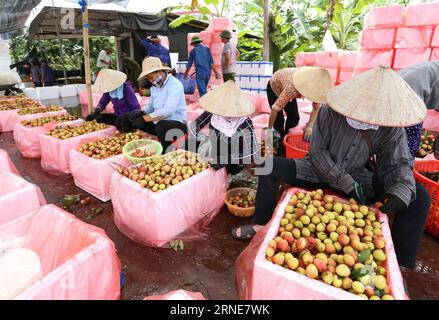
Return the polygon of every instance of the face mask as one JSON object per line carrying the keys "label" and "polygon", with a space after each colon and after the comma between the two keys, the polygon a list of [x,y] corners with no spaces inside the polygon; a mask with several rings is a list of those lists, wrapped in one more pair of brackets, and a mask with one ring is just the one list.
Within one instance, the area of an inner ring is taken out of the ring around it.
{"label": "face mask", "polygon": [[163,76],[162,75],[158,75],[154,81],[152,83],[154,86],[159,88],[163,86],[164,82]]}
{"label": "face mask", "polygon": [[348,118],[346,118],[348,125],[357,130],[378,130],[379,128],[379,126],[367,124],[368,123],[364,123]]}

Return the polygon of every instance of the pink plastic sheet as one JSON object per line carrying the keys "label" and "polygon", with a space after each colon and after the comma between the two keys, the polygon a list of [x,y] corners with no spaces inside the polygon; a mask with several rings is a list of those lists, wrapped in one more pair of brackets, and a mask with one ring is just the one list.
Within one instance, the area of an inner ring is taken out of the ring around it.
{"label": "pink plastic sheet", "polygon": [[71,173],[74,179],[75,185],[102,201],[105,202],[110,200],[110,189],[111,177],[118,165],[130,165],[123,155],[119,155],[105,159],[93,159],[76,150],[70,150],[70,167]]}
{"label": "pink plastic sheet", "polygon": [[340,58],[340,68],[351,69],[355,68],[358,62],[359,51],[345,51],[341,53]]}
{"label": "pink plastic sheet", "polygon": [[432,39],[433,31],[433,26],[425,26],[423,27],[408,27],[398,28],[396,36],[395,48],[425,48],[429,47]]}
{"label": "pink plastic sheet", "polygon": [[16,124],[26,120],[32,120],[43,117],[47,117],[65,115],[69,113],[64,109],[61,109],[63,110],[52,112],[35,114],[23,115],[19,115],[16,111],[15,113],[11,113],[8,122],[8,126],[12,126],[12,130],[9,131],[13,130]]}
{"label": "pink plastic sheet", "polygon": [[51,130],[56,126],[72,125],[76,125],[80,124],[85,121],[81,119],[72,121],[60,123],[49,123],[48,125],[37,127],[28,127],[24,126],[20,123],[17,123],[14,129],[14,140],[18,150],[20,151],[23,157],[28,158],[37,158],[41,157],[41,147],[40,142],[39,135],[47,133]]}
{"label": "pink plastic sheet", "polygon": [[299,112],[300,117],[299,124],[295,127],[290,129],[289,132],[291,134],[302,134],[304,129],[310,118],[310,114],[308,113],[303,112]]}
{"label": "pink plastic sheet", "polygon": [[406,17],[405,26],[418,26],[431,25],[435,25],[439,24],[439,2],[434,2],[430,3],[414,4],[409,4],[406,8]]}
{"label": "pink plastic sheet", "polygon": [[85,223],[63,210],[53,205],[46,205],[19,218],[0,226],[0,237],[7,237],[12,236],[17,237],[30,236],[31,240],[30,249],[36,252],[41,259],[43,270],[43,279],[36,283],[15,298],[19,300],[83,300],[120,299],[120,273],[121,269],[114,245],[102,229]]}
{"label": "pink plastic sheet", "polygon": [[424,120],[423,127],[424,128],[430,131],[439,132],[439,112],[438,112],[434,110],[428,110],[428,114],[426,119]]}
{"label": "pink plastic sheet", "polygon": [[207,300],[201,293],[197,292],[193,292],[181,289],[179,290],[171,291],[167,293],[160,295],[153,295],[145,297],[144,300]]}
{"label": "pink plastic sheet", "polygon": [[321,51],[315,53],[316,55],[316,66],[328,68],[338,68],[340,61],[340,57],[339,52],[335,51],[334,52],[328,51]]}
{"label": "pink plastic sheet", "polygon": [[395,58],[393,67],[396,69],[400,69],[409,67],[416,64],[424,62],[429,61],[431,53],[431,48],[412,48],[408,49],[396,49]]}
{"label": "pink plastic sheet", "polygon": [[376,67],[381,65],[391,67],[394,54],[394,50],[360,50],[359,60],[357,68],[360,69],[367,69]]}
{"label": "pink plastic sheet", "polygon": [[[298,189],[292,188],[284,194],[276,209],[272,219],[252,240],[248,247],[241,253],[236,262],[236,280],[239,299],[246,300],[357,300],[361,298],[344,290],[330,286],[318,280],[311,279],[296,272],[274,264],[265,259],[266,249],[270,240],[274,239],[277,235],[280,221],[284,214],[284,210],[290,198]],[[386,247],[388,284],[395,299],[404,300],[408,299],[405,293],[402,278],[395,254],[389,226],[387,216],[381,213],[378,218],[382,225],[383,236],[386,240]]]}
{"label": "pink plastic sheet", "polygon": [[360,35],[360,45],[362,49],[394,49],[396,29],[394,28],[386,28],[384,29],[363,29]]}
{"label": "pink plastic sheet", "polygon": [[78,148],[85,139],[94,138],[103,138],[111,136],[115,133],[116,129],[114,126],[109,126],[108,128],[98,131],[65,140],[60,140],[49,136],[45,134],[40,135],[41,153],[41,165],[44,170],[51,174],[66,174],[70,173],[69,156],[70,158],[70,150]]}
{"label": "pink plastic sheet", "polygon": [[7,110],[3,111],[0,111],[0,132],[9,132],[13,130],[15,123],[14,119],[18,116],[17,111],[19,110]]}
{"label": "pink plastic sheet", "polygon": [[46,201],[39,187],[27,181],[21,177],[13,173],[5,171],[0,171],[0,225],[22,216],[46,204]]}
{"label": "pink plastic sheet", "polygon": [[271,109],[269,105],[267,97],[256,93],[246,91],[244,93],[251,101],[255,108],[255,114],[270,113],[271,113]]}
{"label": "pink plastic sheet", "polygon": [[8,154],[5,150],[1,149],[0,150],[0,171],[5,171],[12,172],[17,175],[20,175],[19,172],[10,158]]}
{"label": "pink plastic sheet", "polygon": [[403,21],[404,9],[404,5],[392,5],[394,6],[378,7],[374,7],[370,9],[365,18],[364,29],[383,28],[387,28],[398,27],[402,25]]}
{"label": "pink plastic sheet", "polygon": [[307,66],[315,66],[316,64],[316,56],[314,52],[302,52],[296,54],[295,61],[296,67]]}
{"label": "pink plastic sheet", "polygon": [[439,48],[432,48],[431,55],[429,60],[432,61],[438,61],[439,59]]}
{"label": "pink plastic sheet", "polygon": [[200,239],[208,236],[202,231],[219,212],[224,203],[227,185],[227,176],[225,168],[218,171],[208,169],[159,193],[155,193],[141,186],[137,183],[117,173],[112,174],[110,191],[114,212],[115,223],[119,230],[132,240],[148,246],[161,247],[176,239],[187,240]]}

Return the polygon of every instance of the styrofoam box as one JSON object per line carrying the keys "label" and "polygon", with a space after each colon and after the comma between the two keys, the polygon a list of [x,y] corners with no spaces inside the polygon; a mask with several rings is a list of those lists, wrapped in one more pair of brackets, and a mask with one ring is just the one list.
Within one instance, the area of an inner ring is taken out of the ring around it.
{"label": "styrofoam box", "polygon": [[340,69],[339,78],[338,80],[341,84],[341,82],[345,82],[352,78],[354,71],[354,69],[350,68],[342,68]]}
{"label": "styrofoam box", "polygon": [[271,62],[261,61],[254,61],[250,62],[239,62],[240,68],[240,72],[242,75],[271,76],[273,73],[273,65]]}
{"label": "styrofoam box", "polygon": [[431,48],[408,48],[406,49],[396,49],[395,58],[393,68],[399,69],[406,68],[416,64],[424,62],[429,61],[431,53]]}
{"label": "styrofoam box", "polygon": [[80,92],[86,90],[86,84],[77,84],[76,86],[77,94],[79,95]]}
{"label": "styrofoam box", "polygon": [[341,53],[340,58],[340,68],[355,68],[358,62],[359,51],[345,51]]}
{"label": "styrofoam box", "polygon": [[210,47],[212,55],[214,56],[221,55],[224,47],[224,43],[220,42],[221,43],[211,43]]}
{"label": "styrofoam box", "polygon": [[230,18],[226,18],[222,17],[224,18],[215,18],[211,20],[209,25],[208,29],[214,31],[220,31],[227,30],[232,31],[233,27],[234,29],[234,24],[232,20]]}
{"label": "styrofoam box", "polygon": [[390,50],[360,50],[359,59],[357,67],[359,69],[364,69],[373,68],[381,65],[391,67],[394,53],[394,49]]}
{"label": "styrofoam box", "polygon": [[316,66],[320,67],[331,68],[338,68],[340,60],[339,52],[337,51],[319,51],[321,52],[316,52]]}
{"label": "styrofoam box", "polygon": [[184,73],[186,69],[187,61],[181,61],[177,63],[177,71],[180,73]]}
{"label": "styrofoam box", "polygon": [[31,99],[36,99],[37,101],[38,97],[37,90],[34,88],[25,88],[23,91],[27,97],[29,97]]}
{"label": "styrofoam box", "polygon": [[360,47],[364,49],[390,49],[394,48],[394,45],[396,29],[394,28],[385,28],[381,29],[363,29],[360,35]]}
{"label": "styrofoam box", "polygon": [[316,56],[315,52],[302,52],[296,54],[295,61],[296,67],[307,66],[315,66],[316,60]]}
{"label": "styrofoam box", "polygon": [[78,95],[77,90],[77,86],[75,85],[66,85],[58,87],[59,89],[59,96],[62,97],[73,97]]}
{"label": "styrofoam box", "polygon": [[417,4],[410,4],[406,7],[406,11],[405,26],[418,26],[431,25],[435,25],[439,24],[439,3],[437,0],[436,2]]}
{"label": "styrofoam box", "polygon": [[381,28],[387,28],[398,27],[403,24],[404,6],[402,5],[391,5],[393,6],[379,7],[374,7],[370,9],[365,18],[364,23],[364,29]]}
{"label": "styrofoam box", "polygon": [[395,48],[418,48],[425,47],[423,48],[429,47],[432,38],[433,30],[433,26],[425,26],[421,27],[406,27],[398,28],[396,37]]}
{"label": "styrofoam box", "polygon": [[432,48],[431,56],[430,57],[430,61],[438,61],[439,59],[439,48]]}
{"label": "styrofoam box", "polygon": [[55,99],[59,98],[59,88],[58,86],[54,86],[52,87],[40,87],[36,89],[37,91],[38,98],[42,100],[49,99]]}
{"label": "styrofoam box", "polygon": [[432,40],[430,46],[434,48],[439,47],[439,27],[437,26],[436,26],[433,33]]}

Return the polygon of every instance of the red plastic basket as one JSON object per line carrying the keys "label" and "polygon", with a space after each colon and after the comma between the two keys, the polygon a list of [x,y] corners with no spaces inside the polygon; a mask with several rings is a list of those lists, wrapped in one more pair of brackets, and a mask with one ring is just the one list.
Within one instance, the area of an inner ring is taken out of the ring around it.
{"label": "red plastic basket", "polygon": [[292,158],[296,159],[303,158],[307,155],[309,148],[309,143],[303,140],[304,136],[303,134],[287,134],[284,138],[283,142],[286,149],[286,158]]}
{"label": "red plastic basket", "polygon": [[426,231],[439,239],[439,183],[432,180],[422,175],[420,172],[439,172],[439,161],[431,160],[433,161],[415,161],[414,169],[414,173],[416,181],[424,186],[428,191],[430,195],[431,199],[431,204],[429,213],[426,224]]}

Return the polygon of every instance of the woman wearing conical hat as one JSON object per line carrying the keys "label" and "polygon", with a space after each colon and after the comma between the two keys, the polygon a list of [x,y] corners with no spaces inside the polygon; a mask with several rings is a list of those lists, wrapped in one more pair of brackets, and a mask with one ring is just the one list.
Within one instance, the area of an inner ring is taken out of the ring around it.
{"label": "woman wearing conical hat", "polygon": [[[103,94],[93,114],[90,114],[86,119],[87,121],[91,121],[95,120],[100,123],[104,123],[116,126],[119,130],[126,131],[122,127],[122,117],[128,113],[140,110],[140,106],[136,96],[130,84],[126,82],[127,78],[126,74],[115,70],[107,69],[102,69],[98,76],[93,88],[94,92]],[[114,107],[114,113],[103,113],[107,106],[111,101]]]}
{"label": "woman wearing conical hat", "polygon": [[413,159],[409,151],[404,127],[422,122],[427,112],[425,104],[400,76],[389,68],[378,67],[354,77],[328,92],[328,105],[324,105],[321,109],[314,127],[308,155],[303,159],[295,159],[273,158],[273,171],[268,175],[260,176],[257,192],[253,225],[248,225],[232,230],[233,236],[242,240],[248,240],[270,220],[275,209],[278,186],[283,182],[295,187],[316,189],[331,188],[362,204],[373,203],[378,200],[386,200],[380,210],[387,214],[394,214],[394,222],[392,228],[392,237],[399,265],[408,268],[414,268],[418,250],[430,204],[430,197],[425,188],[415,182],[413,172]]}
{"label": "woman wearing conical hat", "polygon": [[[234,81],[230,80],[221,86],[209,92],[200,99],[199,103],[205,111],[189,126],[190,141],[198,140],[203,143],[198,150],[198,152],[212,159],[212,167],[217,170],[226,167],[228,172],[232,174],[237,174],[243,169],[245,165],[251,165],[259,162],[259,148],[254,131],[253,124],[249,116],[255,112],[255,108],[251,102],[243,93]],[[200,133],[200,131],[209,125],[210,133],[207,137]],[[189,145],[189,149],[194,149],[194,146]]]}
{"label": "woman wearing conical hat", "polygon": [[[280,133],[281,137],[288,134],[289,130],[297,126],[300,119],[296,98],[305,98],[313,102],[313,110],[309,122],[304,130],[305,140],[309,140],[312,130],[313,125],[317,117],[318,111],[321,104],[326,102],[326,95],[332,86],[332,81],[329,73],[326,69],[318,67],[303,67],[299,68],[289,68],[281,69],[274,73],[267,85],[267,97],[272,110],[269,119],[268,128],[273,128]],[[286,120],[284,117],[284,111],[286,114]]]}

